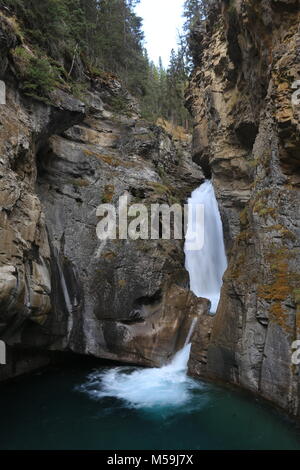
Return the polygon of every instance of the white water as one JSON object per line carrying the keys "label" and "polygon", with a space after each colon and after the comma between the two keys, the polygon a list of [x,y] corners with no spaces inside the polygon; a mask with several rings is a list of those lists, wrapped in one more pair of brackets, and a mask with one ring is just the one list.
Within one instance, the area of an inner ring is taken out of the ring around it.
{"label": "white water", "polygon": [[[191,346],[190,341],[198,319],[195,316],[192,320],[186,340],[183,349],[177,352],[170,363],[160,368],[149,368],[139,369],[131,367],[119,367],[111,369],[96,371],[89,375],[86,383],[78,387],[77,390],[88,394],[90,398],[97,400],[109,397],[119,399],[125,402],[128,407],[139,409],[158,411],[160,416],[163,408],[164,413],[170,413],[171,410],[183,410],[187,412],[187,404],[192,407],[193,390],[205,387],[187,376],[188,361],[189,359]],[[201,403],[201,407],[205,403],[205,398]],[[199,402],[197,406],[199,409]]]}
{"label": "white water", "polygon": [[188,403],[192,399],[192,390],[201,388],[200,384],[187,377],[187,365],[190,353],[191,344],[188,344],[180,351],[175,355],[171,363],[160,368],[146,369],[138,369],[130,367],[119,367],[90,374],[87,383],[79,387],[79,390],[86,393],[93,399],[101,399],[107,397],[112,397],[120,399],[126,402],[127,406],[139,409],[146,409],[177,408]]}
{"label": "white water", "polygon": [[[204,244],[202,248],[197,250],[190,250],[187,241],[185,245],[186,268],[189,273],[190,279],[190,289],[194,292],[196,296],[207,298],[211,301],[211,313],[215,313],[219,302],[223,276],[227,266],[227,262],[224,244],[223,229],[217,201],[215,195],[213,186],[210,181],[207,181],[192,193],[188,202],[189,208],[188,234],[203,231],[204,233]],[[195,227],[197,219],[196,215],[198,205],[204,205],[204,226],[198,222],[199,227]]]}
{"label": "white water", "polygon": [[191,338],[197,323],[198,319],[196,316],[195,318],[193,318],[189,331],[188,335],[185,341],[185,346],[188,346],[190,343]]}
{"label": "white water", "polygon": [[[191,346],[190,341],[198,318],[194,318],[191,323],[190,329],[186,339],[184,348],[175,355],[171,363],[160,368],[139,369],[130,367],[121,367],[105,370],[97,371],[89,375],[87,382],[77,389],[87,394],[92,398],[97,400],[109,397],[119,399],[125,402],[127,406],[138,409],[157,410],[161,416],[162,409],[182,410],[187,411],[187,404],[191,406],[193,395],[193,390],[205,387],[187,376],[187,369]],[[186,259],[186,266],[189,272],[191,288],[197,296],[208,298],[212,301],[211,311],[215,313],[219,301],[222,278],[227,265],[223,239],[223,232],[221,220],[212,184],[208,180],[194,192],[189,200],[189,229],[199,233],[203,229],[197,217],[197,204],[204,204],[204,245],[202,249],[191,251],[187,249],[187,242],[185,247]],[[201,236],[196,238],[201,240]]]}

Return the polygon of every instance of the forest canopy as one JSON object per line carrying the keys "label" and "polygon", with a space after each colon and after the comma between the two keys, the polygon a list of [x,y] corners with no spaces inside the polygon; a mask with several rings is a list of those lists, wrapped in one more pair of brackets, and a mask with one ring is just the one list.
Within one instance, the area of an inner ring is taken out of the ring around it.
{"label": "forest canopy", "polygon": [[[157,65],[150,61],[145,50],[142,19],[135,14],[135,6],[140,0],[0,0],[0,8],[16,18],[21,36],[29,42],[35,50],[35,58],[31,60],[28,68],[31,75],[24,87],[33,94],[39,95],[46,94],[54,83],[57,76],[63,74],[65,78],[79,84],[85,81],[84,71],[86,67],[93,73],[107,72],[117,75],[132,94],[140,100],[143,117],[153,121],[162,118],[166,119],[177,125],[189,126],[189,116],[184,106],[184,93],[189,71],[188,35],[191,27],[201,14],[203,1],[199,0],[186,0],[184,6],[185,26],[177,51],[172,51],[169,65],[166,70],[161,62]],[[27,53],[19,48],[18,53],[24,59]]]}

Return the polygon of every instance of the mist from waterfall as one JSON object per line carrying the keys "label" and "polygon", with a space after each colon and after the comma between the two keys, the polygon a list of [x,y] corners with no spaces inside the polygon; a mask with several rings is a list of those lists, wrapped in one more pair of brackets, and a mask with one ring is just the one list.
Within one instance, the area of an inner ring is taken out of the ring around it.
{"label": "mist from waterfall", "polygon": [[[193,317],[191,323],[183,349],[177,352],[170,363],[160,368],[139,368],[123,366],[94,372],[88,376],[87,381],[77,389],[95,400],[101,400],[105,398],[113,398],[123,401],[129,408],[140,409],[157,413],[160,417],[162,412],[167,414],[181,410],[187,411],[187,407],[195,406],[193,399],[195,391],[205,386],[187,376],[188,361],[190,354],[192,335],[197,323],[197,318]],[[189,201],[189,216],[188,231],[192,230],[198,241],[203,238],[196,233],[204,229],[204,245],[202,249],[194,250],[186,249],[192,245],[185,244],[186,266],[190,274],[191,290],[199,297],[209,298],[212,303],[211,311],[215,313],[219,301],[222,278],[227,265],[224,245],[222,224],[213,187],[210,181],[207,181],[194,191]],[[204,228],[201,223],[202,218],[197,216],[197,207],[200,204],[204,205]],[[205,402],[204,398],[201,399],[201,407]],[[195,404],[199,407],[200,403]]]}
{"label": "mist from waterfall", "polygon": [[[220,297],[220,293],[222,285],[222,280],[224,273],[227,268],[227,262],[225,250],[222,223],[216,198],[212,182],[207,180],[198,188],[194,191],[188,201],[189,206],[188,213],[188,225],[187,236],[200,231],[204,231],[204,244],[199,250],[189,249],[190,245],[187,241],[185,245],[186,268],[189,273],[190,281],[190,288],[194,293],[198,297],[208,298],[211,302],[211,313],[216,313]],[[197,217],[197,208],[200,204],[204,206],[204,225],[195,226],[200,223]]]}
{"label": "mist from waterfall", "polygon": [[94,400],[99,400],[105,398],[116,398],[125,402],[128,407],[148,411],[169,414],[182,407],[186,411],[186,406],[191,403],[194,390],[198,390],[204,386],[187,376],[187,367],[191,345],[187,344],[183,349],[177,352],[170,363],[160,368],[136,368],[124,366],[92,373],[88,378],[87,382],[79,387],[78,390],[87,394]]}

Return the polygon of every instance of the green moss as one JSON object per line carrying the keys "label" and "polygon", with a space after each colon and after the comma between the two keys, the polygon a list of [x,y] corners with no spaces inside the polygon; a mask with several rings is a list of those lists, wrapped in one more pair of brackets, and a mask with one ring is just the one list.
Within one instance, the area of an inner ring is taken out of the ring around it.
{"label": "green moss", "polygon": [[256,201],[253,207],[253,211],[254,213],[258,213],[262,210],[265,209],[265,205],[263,201],[261,200],[257,200],[259,201]]}
{"label": "green moss", "polygon": [[300,288],[296,288],[295,290],[294,288],[293,294],[294,300],[296,305],[300,305]]}
{"label": "green moss", "polygon": [[167,176],[167,175],[163,167],[162,166],[158,166],[157,169],[157,171],[162,180],[165,180]]}
{"label": "green moss", "polygon": [[273,208],[267,207],[269,208],[264,208],[258,211],[259,216],[261,217],[265,217],[270,216],[274,218],[275,218],[276,214],[277,213],[275,208]]}
{"label": "green moss", "polygon": [[283,239],[287,240],[296,241],[297,238],[295,234],[291,231],[285,227],[280,224],[275,224],[277,225],[273,225],[266,227],[265,227],[262,229],[266,232],[272,232],[276,231]]}
{"label": "green moss", "polygon": [[181,202],[179,198],[173,195],[170,195],[168,198],[168,200],[169,204],[173,205],[174,204],[181,204]]}
{"label": "green moss", "polygon": [[253,168],[256,168],[257,167],[259,163],[259,159],[257,158],[254,159],[249,161],[249,166]]}
{"label": "green moss", "polygon": [[226,274],[226,278],[233,280],[239,279],[240,277],[245,271],[246,256],[245,252],[239,252],[237,256],[232,262]]}
{"label": "green moss", "polygon": [[244,226],[248,226],[249,224],[249,220],[248,209],[246,208],[241,211],[239,216],[241,225]]}
{"label": "green moss", "polygon": [[29,51],[22,46],[17,46],[12,52],[13,56],[23,61],[27,64],[29,64],[30,60],[31,60],[32,56]]}
{"label": "green moss", "polygon": [[266,301],[270,302],[270,311],[273,320],[289,333],[293,333],[289,323],[288,313],[285,310],[285,304],[288,299],[295,297],[295,286],[299,281],[300,275],[289,270],[289,261],[293,256],[292,251],[285,248],[278,249],[274,248],[267,254],[266,258],[269,264],[273,279],[271,283],[259,286],[258,296]]}
{"label": "green moss", "polygon": [[230,18],[235,18],[237,14],[236,6],[235,4],[235,0],[231,0],[229,1],[228,14]]}
{"label": "green moss", "polygon": [[114,194],[115,187],[112,185],[106,185],[104,189],[104,192],[101,199],[103,204],[109,203],[112,201]]}
{"label": "green moss", "polygon": [[73,82],[70,87],[71,93],[77,98],[84,102],[85,100],[85,94],[87,91],[88,87],[87,83],[81,82]]}
{"label": "green moss", "polygon": [[92,64],[87,64],[90,74],[94,77],[100,77],[104,79],[107,79],[107,72],[105,72],[101,69]]}
{"label": "green moss", "polygon": [[267,151],[265,151],[262,155],[260,161],[265,168],[268,168],[270,166],[271,160],[271,150]]}
{"label": "green moss", "polygon": [[239,234],[236,238],[237,241],[240,242],[247,242],[253,235],[253,233],[249,230],[244,230],[239,233]]}
{"label": "green moss", "polygon": [[171,194],[171,188],[168,186],[160,183],[152,182],[148,184],[150,185],[149,186],[153,188],[153,189],[156,193],[161,195],[166,194],[166,195]]}
{"label": "green moss", "polygon": [[90,183],[86,180],[79,178],[78,179],[74,179],[70,180],[70,184],[74,185],[72,186],[81,187],[85,187],[89,186]]}
{"label": "green moss", "polygon": [[268,203],[267,197],[269,194],[270,189],[268,189],[260,191],[261,192],[257,193],[256,198],[252,204],[253,209],[253,213],[255,213],[262,217],[266,218],[268,216],[275,218],[278,211],[274,208],[269,206]]}
{"label": "green moss", "polygon": [[129,108],[129,103],[126,97],[120,96],[112,96],[108,98],[108,103],[111,108],[114,112],[118,114],[122,114],[128,117],[132,117],[132,113]]}

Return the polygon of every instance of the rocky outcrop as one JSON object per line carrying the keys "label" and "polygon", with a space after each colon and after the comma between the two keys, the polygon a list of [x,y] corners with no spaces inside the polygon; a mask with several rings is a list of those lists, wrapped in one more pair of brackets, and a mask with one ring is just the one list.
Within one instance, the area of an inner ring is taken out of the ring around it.
{"label": "rocky outcrop", "polygon": [[[196,299],[187,289],[188,281],[184,265],[182,240],[110,240],[101,243],[95,231],[98,223],[97,208],[102,203],[117,204],[120,196],[127,195],[129,203],[143,203],[149,207],[151,203],[182,203],[203,178],[200,168],[190,160],[190,142],[176,141],[162,129],[140,119],[136,103],[114,77],[93,77],[79,101],[66,91],[56,89],[45,103],[23,95],[20,90],[13,51],[19,41],[9,19],[1,16],[1,37],[6,46],[2,51],[1,78],[6,83],[7,93],[6,105],[0,106],[0,146],[0,338],[13,348],[8,356],[13,358],[15,349],[72,351],[78,353],[147,365],[158,365],[166,362],[184,344],[192,319],[206,309],[206,301]],[[44,362],[44,352],[40,359],[30,351],[31,359],[19,361],[19,366],[0,367],[0,377],[13,376]]]}
{"label": "rocky outcrop", "polygon": [[189,161],[188,147],[177,144],[159,128],[151,126],[134,114],[119,115],[103,103],[103,91],[95,88],[92,99],[97,102],[82,124],[71,128],[61,136],[54,136],[40,152],[38,158],[38,193],[45,212],[51,247],[53,265],[52,270],[59,282],[54,292],[53,302],[55,323],[51,329],[60,338],[58,348],[67,348],[80,353],[137,363],[153,365],[165,363],[184,342],[185,335],[178,337],[180,329],[195,306],[195,299],[186,289],[188,282],[184,267],[182,241],[166,240],[109,240],[100,243],[96,235],[97,217],[97,207],[103,203],[110,203],[118,207],[120,197],[127,195],[128,204],[144,204],[149,208],[152,203],[169,203],[184,202],[186,197],[202,178],[198,168]]}
{"label": "rocky outcrop", "polygon": [[299,367],[292,363],[292,343],[299,338],[299,318],[298,311],[300,230],[299,225],[299,131],[300,107],[292,97],[295,90],[292,86],[299,77],[299,1],[240,0],[228,2],[214,2],[205,29],[198,33],[198,49],[193,52],[197,61],[188,96],[188,103],[195,117],[194,158],[213,179],[220,205],[224,224],[229,266],[225,276],[220,305],[213,325],[205,365],[196,349],[207,348],[204,339],[194,348],[190,370],[192,374],[228,382],[244,387],[272,401],[295,415],[299,415]]}

